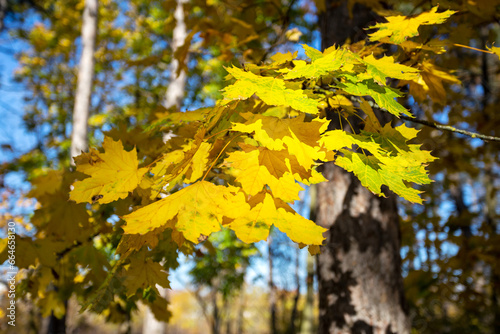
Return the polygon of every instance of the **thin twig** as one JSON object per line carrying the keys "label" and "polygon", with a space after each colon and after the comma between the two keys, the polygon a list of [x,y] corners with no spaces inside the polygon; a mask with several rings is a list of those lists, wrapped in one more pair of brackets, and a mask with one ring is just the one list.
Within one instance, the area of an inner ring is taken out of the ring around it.
{"label": "thin twig", "polygon": [[420,119],[407,117],[407,116],[400,115],[399,118],[415,123],[424,125],[441,130],[458,133],[468,136],[472,138],[478,138],[487,141],[500,142],[500,137],[485,135],[456,128],[448,125],[445,125]]}
{"label": "thin twig", "polygon": [[282,20],[281,24],[280,33],[276,36],[275,40],[271,43],[270,47],[265,52],[261,59],[258,63],[259,64],[266,60],[267,56],[280,44],[278,43],[285,33],[285,31],[289,25],[290,21],[290,16],[292,8],[297,0],[291,0],[285,14],[281,16],[280,20]]}
{"label": "thin twig", "polygon": [[489,51],[468,46],[460,44],[455,43],[452,45],[459,47],[465,48],[480,52],[485,53],[494,54],[494,52]]}
{"label": "thin twig", "polygon": [[[83,245],[83,242],[81,241],[77,241],[72,245],[66,248],[61,251],[56,253],[57,259],[59,260],[61,259],[67,254],[71,251]],[[86,241],[89,242],[91,241],[101,233],[100,231],[99,231],[88,237]]]}

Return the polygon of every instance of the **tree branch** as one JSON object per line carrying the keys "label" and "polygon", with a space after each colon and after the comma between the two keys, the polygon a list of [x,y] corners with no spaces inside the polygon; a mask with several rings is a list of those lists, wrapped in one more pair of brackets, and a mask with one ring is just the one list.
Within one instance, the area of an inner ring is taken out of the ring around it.
{"label": "tree branch", "polygon": [[485,141],[500,142],[500,137],[485,135],[464,130],[460,129],[450,126],[424,120],[415,118],[411,118],[400,114],[399,118],[415,123],[424,125],[441,130],[462,134],[468,136],[472,138],[477,138],[481,139]]}
{"label": "tree branch", "polygon": [[[70,246],[56,253],[57,259],[59,260],[63,258],[66,254],[84,244],[83,243],[82,241],[77,241]],[[90,242],[102,232],[99,231],[95,233],[87,238],[87,241]]]}
{"label": "tree branch", "polygon": [[265,52],[261,59],[258,63],[259,64],[266,60],[267,56],[274,50],[274,48],[278,46],[279,42],[282,38],[290,22],[290,16],[292,8],[297,0],[291,0],[284,15],[280,15],[281,17],[281,26],[280,31],[277,35],[275,39],[271,44],[270,46]]}

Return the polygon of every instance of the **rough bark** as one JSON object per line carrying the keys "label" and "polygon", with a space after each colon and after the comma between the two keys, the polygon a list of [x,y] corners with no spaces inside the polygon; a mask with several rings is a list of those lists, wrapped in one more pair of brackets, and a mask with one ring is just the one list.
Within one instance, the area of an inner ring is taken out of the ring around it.
{"label": "rough bark", "polygon": [[[496,218],[496,210],[498,203],[496,194],[494,170],[492,162],[486,164],[485,169],[484,181],[486,196],[486,224],[490,227],[491,239],[494,240],[498,234],[498,222]],[[490,121],[490,117],[487,111],[487,107],[491,104],[496,103],[495,98],[492,94],[493,89],[490,77],[490,67],[488,59],[488,54],[484,53],[481,60],[481,83],[483,87],[484,94],[481,103],[482,111],[485,116],[485,121]],[[490,280],[491,290],[491,304],[493,316],[492,333],[500,333],[500,274],[497,268],[492,267]],[[485,46],[488,40],[489,30],[486,26],[482,30],[481,39]],[[490,146],[486,147],[486,156],[494,157],[494,154]]]}
{"label": "rough bark", "polygon": [[[77,85],[73,115],[73,123],[70,153],[72,157],[79,155],[82,151],[86,151],[88,146],[88,140],[87,136],[88,130],[88,122],[92,88],[95,61],[94,56],[97,32],[98,0],[86,0],[83,15],[81,40],[82,44],[82,53],[79,66]],[[74,164],[73,160],[71,158],[71,163]]]}
{"label": "rough bark", "polygon": [[[486,167],[485,174],[486,206],[486,221],[490,228],[492,239],[498,236],[498,223],[495,218],[496,214],[496,209],[498,206],[497,200],[495,195],[494,180],[494,175],[491,164]],[[492,333],[500,333],[500,304],[499,300],[500,292],[500,275],[497,268],[491,267],[491,274],[490,282],[491,288],[491,305],[493,313]]]}
{"label": "rough bark", "polygon": [[[326,241],[318,258],[319,306],[320,310],[319,333],[409,333],[409,324],[404,305],[404,298],[401,271],[399,221],[395,196],[389,195],[385,198],[377,197],[363,187],[355,176],[332,164],[324,164],[322,173],[330,181],[317,185],[317,223],[327,229]],[[354,42],[366,37],[363,28],[375,21],[376,16],[366,7],[356,4],[350,17],[345,1],[328,0],[327,11],[320,15],[320,23],[323,49],[332,45],[342,45],[348,40]],[[326,115],[331,119],[332,128],[339,128],[338,115],[331,109]],[[357,127],[354,120],[353,127]]]}

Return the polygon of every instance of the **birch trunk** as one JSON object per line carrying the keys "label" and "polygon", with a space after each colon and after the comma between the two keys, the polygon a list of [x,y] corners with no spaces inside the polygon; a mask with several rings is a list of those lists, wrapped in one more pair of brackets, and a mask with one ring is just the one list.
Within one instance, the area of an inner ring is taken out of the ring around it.
{"label": "birch trunk", "polygon": [[[82,44],[82,53],[79,65],[77,84],[73,114],[73,124],[71,140],[71,146],[70,153],[72,158],[87,150],[88,146],[88,122],[95,62],[94,58],[97,30],[98,0],[86,0],[83,15],[81,40]],[[74,161],[70,159],[71,164],[74,165]]]}
{"label": "birch trunk", "polygon": [[[171,80],[166,92],[163,104],[165,108],[175,107],[180,108],[185,91],[186,77],[185,71],[181,70],[178,76],[177,73],[180,65],[178,60],[174,56],[172,62],[170,65],[170,69]],[[174,17],[176,21],[176,25],[173,32],[172,51],[173,55],[177,49],[183,45],[187,36],[183,4],[186,3],[186,0],[177,0],[177,5],[174,13]],[[167,324],[156,319],[148,307],[145,312],[143,328],[143,333],[154,334],[162,334],[167,333]],[[157,287],[161,296],[168,300],[168,289],[158,286]],[[164,141],[168,140],[168,134],[165,134]]]}
{"label": "birch trunk", "polygon": [[[86,0],[82,18],[82,30],[81,35],[82,53],[79,65],[77,84],[73,114],[72,134],[70,152],[70,163],[74,165],[73,157],[78,155],[88,147],[87,130],[93,77],[94,75],[94,56],[97,32],[97,24],[98,0]],[[66,314],[60,320],[52,313],[49,319],[46,332],[48,334],[66,334]],[[67,313],[68,305],[68,300],[64,301]]]}
{"label": "birch trunk", "polygon": [[[330,181],[317,185],[317,223],[328,229],[326,243],[318,257],[318,272],[320,312],[319,333],[323,334],[344,333],[409,333],[408,319],[404,307],[404,298],[401,271],[399,222],[395,197],[390,195],[386,198],[379,198],[363,187],[355,176],[332,164],[324,164],[322,173]],[[332,45],[341,45],[349,39],[353,42],[367,37],[363,28],[374,21],[375,17],[368,8],[358,4],[354,6],[351,17],[347,9],[347,1],[326,0],[327,11],[320,16],[323,49]],[[334,128],[340,128],[338,116],[333,110],[329,110],[327,116]],[[353,119],[353,127],[357,130]],[[349,128],[347,124],[344,129]]]}
{"label": "birch trunk", "polygon": [[[186,74],[183,70],[177,75],[179,67],[179,61],[173,57],[171,65],[170,65],[171,81],[168,87],[163,104],[167,108],[175,106],[178,108],[181,106],[185,91],[186,78]],[[177,49],[183,45],[187,36],[187,31],[185,22],[183,5],[187,0],[177,0],[177,4],[174,16],[176,23],[173,33],[172,51],[175,53]]]}

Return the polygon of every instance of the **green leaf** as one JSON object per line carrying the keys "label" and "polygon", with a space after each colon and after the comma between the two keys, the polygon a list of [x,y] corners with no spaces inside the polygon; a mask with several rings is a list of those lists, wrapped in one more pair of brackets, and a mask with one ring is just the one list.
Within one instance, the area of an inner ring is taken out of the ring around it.
{"label": "green leaf", "polygon": [[[431,182],[425,169],[425,163],[435,160],[428,151],[421,151],[419,145],[407,144],[407,140],[414,138],[416,130],[410,129],[403,125],[393,130],[388,123],[380,133],[372,133],[364,132],[358,135],[345,132],[341,130],[333,130],[323,135],[321,142],[326,148],[339,151],[342,155],[338,155],[335,161],[337,165],[355,174],[364,186],[376,194],[382,195],[381,186],[386,185],[395,193],[411,202],[422,203],[418,190],[406,185],[404,181],[420,184],[427,184]],[[360,148],[362,152],[357,152],[351,148],[355,145]]]}
{"label": "green leaf", "polygon": [[351,53],[346,49],[331,49],[329,53],[321,54],[321,56],[314,52],[312,52],[313,48],[309,48],[308,52],[311,56],[312,61],[309,65],[304,61],[299,60],[294,62],[295,67],[293,69],[284,71],[286,73],[284,77],[285,79],[308,78],[317,78],[333,71],[339,70],[345,63],[354,58],[352,53]]}
{"label": "green leaf", "polygon": [[414,68],[409,67],[404,65],[395,63],[393,57],[383,57],[378,59],[373,56],[374,55],[370,55],[362,59],[367,65],[367,74],[376,81],[382,84],[386,84],[386,78],[389,77],[391,78],[408,80],[415,79],[418,75],[419,70]]}
{"label": "green leaf", "polygon": [[347,82],[338,85],[342,90],[349,94],[357,96],[370,96],[374,99],[378,106],[397,116],[401,114],[412,116],[410,112],[394,99],[401,96],[398,90],[385,86],[379,85],[372,80],[365,80],[357,83]]}
{"label": "green leaf", "polygon": [[231,100],[242,99],[246,99],[255,94],[264,102],[269,105],[282,106],[289,106],[299,111],[312,114],[318,114],[318,101],[309,98],[300,90],[295,90],[286,88],[284,80],[277,78],[259,76],[252,73],[244,71],[235,67],[225,69],[238,81],[231,85],[225,88],[223,93],[225,100],[221,103],[226,104]]}

